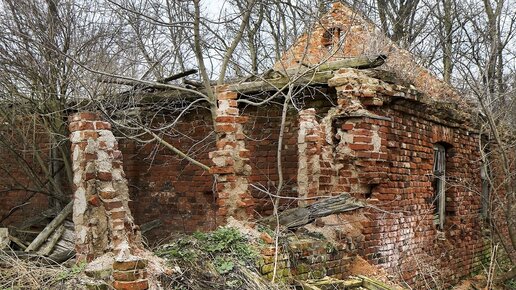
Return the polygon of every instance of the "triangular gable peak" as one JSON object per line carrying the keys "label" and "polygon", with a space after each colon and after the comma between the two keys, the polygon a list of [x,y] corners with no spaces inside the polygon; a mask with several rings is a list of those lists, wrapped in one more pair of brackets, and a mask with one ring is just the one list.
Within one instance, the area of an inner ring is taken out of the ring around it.
{"label": "triangular gable peak", "polygon": [[413,55],[407,51],[398,47],[370,21],[340,2],[335,2],[329,12],[322,16],[312,30],[302,35],[288,51],[284,53],[280,61],[276,62],[274,69],[278,71],[282,71],[302,66],[308,67],[349,57],[387,55],[387,61],[382,68],[395,73],[400,78],[416,87],[418,91],[436,100],[443,100],[463,103],[457,92],[445,82],[439,79],[428,70],[415,62]]}

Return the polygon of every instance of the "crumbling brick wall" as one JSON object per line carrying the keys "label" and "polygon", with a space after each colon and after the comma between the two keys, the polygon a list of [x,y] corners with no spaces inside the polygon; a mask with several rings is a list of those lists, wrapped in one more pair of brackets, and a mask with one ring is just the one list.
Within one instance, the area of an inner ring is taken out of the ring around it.
{"label": "crumbling brick wall", "polygon": [[[122,152],[118,150],[118,143],[111,131],[110,123],[103,121],[98,114],[89,112],[81,112],[71,116],[69,124],[72,158],[74,197],[73,210],[73,220],[75,228],[75,243],[76,261],[81,262],[88,262],[90,267],[95,264],[102,265],[108,261],[107,269],[113,270],[112,275],[114,289],[148,289],[147,270],[147,260],[139,257],[144,251],[138,226],[134,222],[128,203],[129,199],[129,191],[123,168]],[[92,267],[98,269],[98,265]]]}
{"label": "crumbling brick wall", "polygon": [[73,218],[76,236],[76,256],[78,261],[85,261],[89,262],[105,253],[112,252],[116,254],[131,247],[138,249],[142,247],[138,228],[135,224],[128,205],[129,197],[127,182],[122,165],[122,152],[118,150],[118,144],[112,132],[110,123],[101,120],[98,114],[85,112],[71,115],[69,127],[72,146],[72,165],[74,176],[74,199]]}
{"label": "crumbling brick wall", "polygon": [[[344,279],[348,276],[350,265],[351,265],[356,251],[353,247],[348,244],[343,244],[335,245],[324,239],[319,239],[302,235],[304,236],[290,236],[279,246],[276,267],[276,279],[281,280],[296,280],[319,279],[328,276],[340,279]],[[276,249],[274,246],[266,246],[261,251],[257,264],[260,273],[271,280],[274,274]]]}
{"label": "crumbling brick wall", "polygon": [[[142,145],[135,141],[121,138],[119,144],[120,149],[123,153],[125,170],[129,184],[131,200],[130,205],[136,220],[140,225],[160,218],[163,225],[145,234],[150,240],[162,239],[172,233],[191,233],[197,231],[208,231],[216,228],[216,196],[213,191],[214,181],[213,176],[207,171],[179,157],[173,152],[155,143]],[[215,140],[211,116],[206,110],[195,110],[184,116],[176,126],[174,136],[164,136],[165,140],[183,152],[188,152],[190,156],[202,163],[209,165],[211,161],[207,154],[215,149]]]}
{"label": "crumbling brick wall", "polygon": [[[323,146],[335,153],[320,160],[329,164],[337,181],[333,188],[335,194],[344,191],[365,199],[375,207],[365,211],[371,221],[363,224],[365,238],[360,253],[374,263],[384,267],[412,286],[421,287],[431,279],[446,286],[478,269],[486,246],[482,236],[480,208],[480,178],[479,133],[462,122],[461,115],[453,115],[453,110],[447,107],[435,108],[437,103],[413,90],[391,85],[369,77],[357,71],[343,69],[328,83],[336,87],[339,106],[328,113],[334,119],[332,132],[336,139],[327,139]],[[433,201],[435,194],[432,186],[433,172],[433,145],[438,143],[447,144],[446,171],[446,216],[443,230],[440,234],[434,224]],[[316,195],[326,195],[327,191],[321,188]],[[444,114],[428,113],[433,111],[448,112]]]}
{"label": "crumbling brick wall", "polygon": [[321,17],[309,31],[299,37],[295,44],[290,48],[274,66],[275,70],[281,71],[290,68],[315,65],[329,61],[333,61],[348,57],[384,55],[388,58],[384,67],[400,76],[417,87],[419,91],[442,100],[453,100],[459,103],[464,103],[464,99],[446,83],[440,81],[427,69],[419,65],[412,54],[406,50],[400,48],[381,31],[375,24],[353,9],[342,2],[335,2],[326,14]]}
{"label": "crumbling brick wall", "polygon": [[214,174],[216,180],[217,210],[217,215],[220,221],[220,224],[224,224],[227,217],[231,216],[240,220],[252,218],[253,212],[254,198],[250,195],[248,177],[251,173],[251,167],[248,163],[250,152],[246,147],[245,138],[242,124],[247,122],[247,117],[240,115],[237,103],[238,93],[226,90],[228,89],[222,86],[217,88],[217,92],[218,108],[216,113],[215,126],[215,131],[217,134],[217,150],[210,152],[210,157],[212,161],[213,165],[210,169],[210,173]]}
{"label": "crumbling brick wall", "polygon": [[[422,285],[423,279],[438,274],[430,269],[440,269],[443,276],[442,281],[452,282],[478,268],[485,245],[481,237],[479,216],[480,198],[473,189],[479,187],[478,134],[444,114],[440,115],[430,108],[435,104],[421,102],[421,96],[414,91],[391,91],[385,90],[372,93],[358,90],[354,100],[338,99],[339,108],[333,109],[330,101],[321,101],[319,96],[312,101],[308,97],[303,108],[315,107],[315,113],[308,118],[320,126],[318,143],[321,147],[311,153],[319,155],[320,170],[318,195],[338,194],[342,192],[350,192],[365,199],[382,210],[369,209],[364,212],[371,220],[363,224],[365,240],[359,247],[361,253],[371,261],[393,271],[412,285]],[[125,155],[127,176],[133,186],[132,206],[138,222],[160,218],[165,223],[163,236],[169,226],[171,231],[191,231],[208,229],[202,225],[212,220],[217,209],[212,177],[172,155],[164,155],[165,151],[158,152],[152,166],[144,163],[152,147],[139,147],[124,139],[120,146]],[[260,108],[240,107],[240,112],[249,118],[242,126],[252,172],[248,178],[250,183],[273,186],[277,179],[276,164],[277,135],[279,131],[280,107],[269,106]],[[447,214],[444,233],[446,240],[438,240],[437,231],[432,221],[432,206],[429,200],[433,195],[430,178],[433,159],[431,146],[436,142],[450,143],[448,173],[455,186],[448,189]],[[284,174],[289,182],[285,195],[297,196],[300,121],[297,111],[289,111],[284,153]],[[202,120],[193,132],[194,136],[206,136],[212,128],[207,124],[208,115],[186,115],[184,129],[192,128],[192,120]],[[260,214],[269,214],[272,207],[267,202],[268,198],[254,191],[255,204],[253,209]],[[358,104],[351,101],[358,101],[360,106],[353,112],[369,113],[364,116],[340,114],[343,106]],[[171,204],[180,209],[193,209],[187,219],[172,211]],[[198,159],[209,165],[208,152],[214,150],[207,148]],[[170,140],[180,148],[188,148],[189,144],[179,140]],[[327,94],[337,96],[329,88]],[[189,218],[196,221],[184,224]],[[390,99],[396,94],[397,102]]]}
{"label": "crumbling brick wall", "polygon": [[[438,281],[450,282],[479,269],[481,256],[486,244],[482,238],[479,187],[480,189],[478,154],[478,135],[459,129],[449,130],[454,133],[452,138],[447,140],[453,146],[447,153],[447,181],[449,185],[446,191],[446,214],[443,232],[446,240],[440,240],[436,227],[433,223],[433,209],[432,200],[435,196],[431,185],[433,157],[433,144],[443,141],[444,134],[432,132],[432,128],[446,129],[439,125],[417,116],[418,109],[397,105],[385,113],[393,117],[393,121],[380,128],[386,128],[387,140],[386,153],[388,158],[384,161],[367,158],[361,159],[359,173],[358,184],[371,185],[369,195],[374,200],[374,204],[386,212],[372,210],[368,213],[373,223],[365,230],[371,234],[367,235],[363,253],[368,259],[389,269],[399,269],[403,279],[410,284],[422,287],[425,278],[438,277]],[[383,176],[383,180],[374,181],[373,176]]]}

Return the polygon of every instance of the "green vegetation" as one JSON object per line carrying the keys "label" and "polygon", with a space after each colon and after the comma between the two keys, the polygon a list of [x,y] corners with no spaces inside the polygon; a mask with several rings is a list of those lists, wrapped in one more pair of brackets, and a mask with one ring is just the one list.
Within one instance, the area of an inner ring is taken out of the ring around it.
{"label": "green vegetation", "polygon": [[183,279],[177,279],[168,282],[175,289],[229,289],[242,288],[244,281],[257,280],[260,275],[251,273],[256,273],[254,263],[258,256],[257,245],[244,237],[238,229],[227,227],[221,227],[215,231],[207,233],[197,232],[190,236],[185,236],[175,239],[169,244],[164,245],[155,251],[156,255],[166,259],[172,266],[177,267],[184,273]]}
{"label": "green vegetation", "polygon": [[236,229],[223,227],[212,232],[206,233],[197,232],[192,235],[174,240],[173,243],[165,245],[155,252],[159,256],[174,261],[192,262],[199,258],[209,256],[216,260],[224,258],[234,260],[238,262],[242,265],[252,261],[257,255],[256,250],[252,247],[247,239]]}
{"label": "green vegetation", "polygon": [[87,264],[86,262],[82,262],[78,264],[71,266],[73,267],[62,272],[57,276],[56,281],[57,282],[67,280],[77,275],[82,272],[85,268]]}

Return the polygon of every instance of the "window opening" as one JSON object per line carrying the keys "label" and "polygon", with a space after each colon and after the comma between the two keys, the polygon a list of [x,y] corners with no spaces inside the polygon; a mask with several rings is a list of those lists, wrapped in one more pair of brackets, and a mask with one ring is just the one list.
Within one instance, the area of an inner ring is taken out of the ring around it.
{"label": "window opening", "polygon": [[440,144],[434,144],[434,159],[433,174],[434,178],[433,182],[434,188],[434,224],[436,224],[438,228],[442,230],[444,228],[445,208],[445,201],[446,197],[445,193],[446,167],[446,150],[444,146]]}
{"label": "window opening", "polygon": [[343,37],[341,29],[337,27],[333,27],[325,31],[324,35],[323,36],[322,44],[326,47],[327,47],[328,51],[333,51],[339,47],[343,42]]}
{"label": "window opening", "polygon": [[488,218],[489,198],[490,191],[489,172],[489,165],[485,162],[484,162],[481,167],[480,176],[481,174],[481,196],[482,202],[481,213],[484,218]]}
{"label": "window opening", "polygon": [[489,160],[488,156],[490,155],[489,138],[485,135],[481,135],[481,146],[482,162],[480,174],[481,178],[481,214],[484,219],[488,219],[490,202],[491,180],[491,174],[490,176],[491,169],[489,165]]}

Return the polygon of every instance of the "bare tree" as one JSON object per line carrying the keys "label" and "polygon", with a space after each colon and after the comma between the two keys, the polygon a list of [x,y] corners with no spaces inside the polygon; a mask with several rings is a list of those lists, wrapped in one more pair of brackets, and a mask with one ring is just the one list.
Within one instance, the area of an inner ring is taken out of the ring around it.
{"label": "bare tree", "polygon": [[[20,180],[13,177],[18,186],[25,182],[23,188],[31,191],[45,194],[51,197],[51,206],[62,207],[70,195],[69,189],[72,179],[66,118],[69,110],[74,110],[72,103],[84,94],[99,89],[98,85],[90,81],[77,68],[76,64],[64,55],[73,55],[82,63],[94,66],[102,57],[104,40],[107,33],[99,15],[87,9],[100,7],[62,1],[16,1],[6,0],[1,2],[2,9],[0,13],[0,96],[0,118],[4,125],[17,129],[2,132],[0,138],[2,151],[11,157],[13,162],[20,164],[28,175],[28,180]],[[2,164],[3,170],[9,170],[4,167],[10,164]],[[87,83],[92,84],[86,88]]]}

